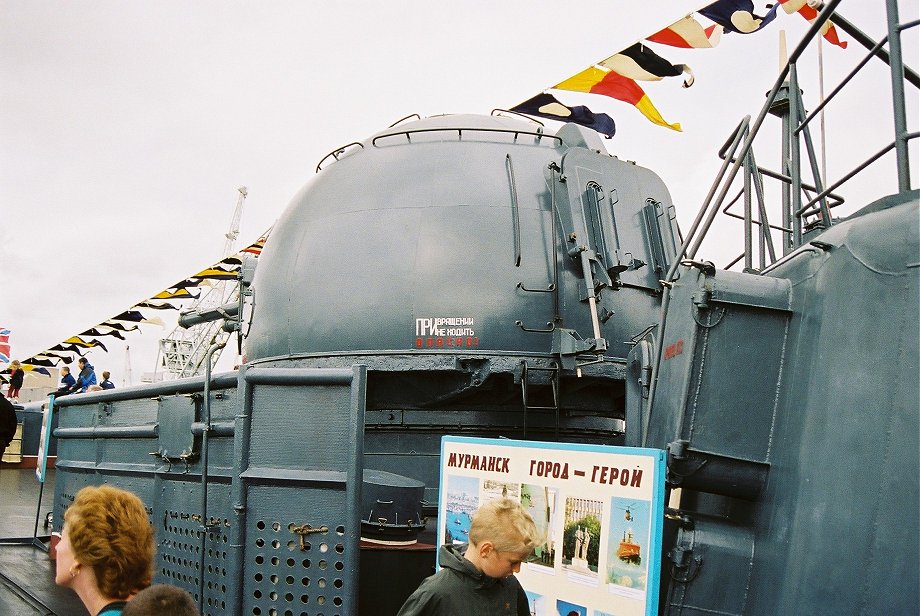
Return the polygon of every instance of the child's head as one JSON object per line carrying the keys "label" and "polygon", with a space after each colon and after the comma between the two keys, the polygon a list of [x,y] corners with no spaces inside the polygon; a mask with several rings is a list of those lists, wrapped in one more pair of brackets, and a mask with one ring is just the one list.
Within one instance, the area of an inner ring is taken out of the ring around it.
{"label": "child's head", "polygon": [[63,366],[61,369],[61,375],[64,376],[70,373],[70,368],[66,366]]}
{"label": "child's head", "polygon": [[108,371],[103,371],[102,374],[102,376],[104,380],[108,380],[110,377],[110,372]]}
{"label": "child's head", "polygon": [[486,504],[479,508],[473,516],[469,534],[470,544],[465,557],[487,575],[499,578],[508,576],[520,569],[520,565],[542,541],[532,517],[517,501],[509,499],[500,499]]}
{"label": "child's head", "polygon": [[18,359],[14,359],[11,363],[11,368],[14,369],[18,369],[21,367],[21,363]]}
{"label": "child's head", "polygon": [[174,616],[197,616],[199,612],[195,601],[188,592],[180,588],[164,584],[155,584],[141,591],[130,600],[123,609],[124,616],[153,616],[167,614]]}

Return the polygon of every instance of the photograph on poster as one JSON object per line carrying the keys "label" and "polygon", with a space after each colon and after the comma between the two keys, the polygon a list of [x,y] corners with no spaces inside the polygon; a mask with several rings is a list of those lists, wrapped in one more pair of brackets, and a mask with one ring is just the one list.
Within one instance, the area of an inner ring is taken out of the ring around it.
{"label": "photograph on poster", "polygon": [[521,504],[530,514],[536,524],[538,531],[545,539],[544,543],[537,547],[528,562],[546,567],[553,568],[555,560],[555,544],[552,521],[555,519],[557,490],[549,487],[524,483],[521,487]]}
{"label": "photograph on poster", "polygon": [[557,612],[558,616],[587,616],[587,607],[565,601],[561,600],[557,600]]}
{"label": "photograph on poster", "polygon": [[482,488],[480,497],[480,501],[483,505],[489,502],[503,498],[507,498],[519,501],[521,488],[519,483],[511,483],[488,479],[482,482]]}
{"label": "photograph on poster", "polygon": [[553,609],[553,602],[551,598],[535,592],[530,591],[526,591],[527,600],[528,600],[529,613],[533,616],[556,616],[556,613]]}
{"label": "photograph on poster", "polygon": [[562,563],[564,567],[572,572],[580,574],[596,574],[598,570],[599,556],[599,545],[602,532],[603,510],[603,502],[589,498],[568,497],[565,502],[565,512],[563,536],[563,554]]}
{"label": "photograph on poster", "polygon": [[618,497],[612,497],[611,502],[611,517],[609,525],[609,533],[607,561],[607,581],[610,585],[610,592],[627,596],[643,595],[647,587],[647,558],[650,529],[649,525],[650,502]]}
{"label": "photograph on poster", "polygon": [[468,543],[468,535],[473,514],[479,506],[479,493],[480,483],[478,478],[453,475],[448,478],[446,493],[446,522],[443,543],[448,545]]}

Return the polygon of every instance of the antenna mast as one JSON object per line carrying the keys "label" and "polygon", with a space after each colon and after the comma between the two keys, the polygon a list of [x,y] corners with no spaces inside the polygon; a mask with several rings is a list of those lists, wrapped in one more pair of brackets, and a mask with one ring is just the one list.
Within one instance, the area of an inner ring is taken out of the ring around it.
{"label": "antenna mast", "polygon": [[130,345],[126,345],[125,350],[125,362],[123,372],[123,386],[129,386],[133,384],[132,379],[132,366],[130,356]]}
{"label": "antenna mast", "polygon": [[[163,363],[158,362],[156,369],[163,368],[163,379],[171,379],[188,377],[204,373],[204,362],[208,350],[213,344],[227,341],[230,334],[222,329],[222,321],[218,320],[197,325],[186,329],[178,326],[166,337],[160,340],[160,355]],[[188,310],[203,310],[220,307],[229,302],[239,290],[239,281],[218,281],[207,291],[202,290],[201,296],[193,303],[188,306]],[[225,235],[226,240],[221,258],[234,254],[238,236],[243,205],[248,192],[246,186],[238,188],[239,195],[229,231]],[[212,368],[218,359],[220,354],[220,349],[212,354]]]}

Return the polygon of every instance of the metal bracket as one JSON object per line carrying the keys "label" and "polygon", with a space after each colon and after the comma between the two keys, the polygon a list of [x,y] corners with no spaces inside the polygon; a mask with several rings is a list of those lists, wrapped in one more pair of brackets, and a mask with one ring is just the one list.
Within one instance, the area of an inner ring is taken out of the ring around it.
{"label": "metal bracket", "polygon": [[668,554],[668,558],[672,563],[671,577],[673,581],[684,584],[692,582],[699,574],[701,570],[703,560],[700,555],[693,556],[693,548],[685,544],[682,544],[673,548]]}
{"label": "metal bracket", "polygon": [[589,353],[600,355],[607,351],[607,342],[605,338],[581,339],[575,330],[563,328],[554,330],[553,347],[553,353],[559,356],[562,367],[567,370],[576,370],[577,366],[577,357],[582,354]]}
{"label": "metal bracket", "polygon": [[683,479],[694,474],[707,464],[707,460],[703,459],[693,458],[688,455],[690,443],[688,440],[680,439],[671,442],[667,446],[667,462],[666,466],[667,484],[673,487],[678,487],[683,483]]}
{"label": "metal bracket", "polygon": [[550,293],[556,291],[556,286],[554,283],[550,283],[545,289],[529,288],[524,286],[523,282],[519,282],[516,286],[520,289],[526,292],[541,293]]}

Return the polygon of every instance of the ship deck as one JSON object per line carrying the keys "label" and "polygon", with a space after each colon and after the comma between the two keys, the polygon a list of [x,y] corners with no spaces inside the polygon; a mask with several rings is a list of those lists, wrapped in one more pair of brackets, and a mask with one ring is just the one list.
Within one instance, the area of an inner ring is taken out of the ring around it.
{"label": "ship deck", "polygon": [[[47,471],[44,487],[37,481],[34,469],[13,467],[0,464],[0,614],[59,616],[86,616],[87,612],[74,592],[54,585],[55,564],[41,546],[47,546],[51,529],[43,527],[45,516],[53,508],[55,471]],[[41,507],[38,500],[41,491]]]}

